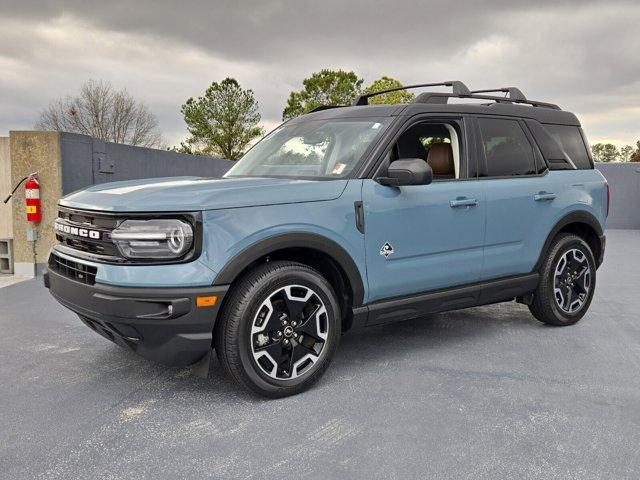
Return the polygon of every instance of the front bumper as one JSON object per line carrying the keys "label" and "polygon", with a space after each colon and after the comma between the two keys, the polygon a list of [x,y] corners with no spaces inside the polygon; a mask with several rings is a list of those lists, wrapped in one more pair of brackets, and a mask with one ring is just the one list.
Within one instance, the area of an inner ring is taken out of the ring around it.
{"label": "front bumper", "polygon": [[[98,333],[117,344],[130,349],[148,359],[176,366],[188,365],[196,362],[209,352],[212,346],[213,329],[222,300],[229,287],[223,286],[188,288],[150,288],[118,287],[101,284],[87,285],[66,277],[57,272],[49,270],[44,273],[44,283],[54,297],[64,306],[76,313],[85,324]],[[196,307],[196,296],[218,296],[215,306],[205,307]]]}

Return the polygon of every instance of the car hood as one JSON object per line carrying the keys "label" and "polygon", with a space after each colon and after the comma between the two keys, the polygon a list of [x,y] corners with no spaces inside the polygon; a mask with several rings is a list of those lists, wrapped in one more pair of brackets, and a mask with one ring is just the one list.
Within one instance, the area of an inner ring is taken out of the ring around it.
{"label": "car hood", "polygon": [[339,197],[345,189],[347,180],[314,181],[310,180],[266,178],[235,178],[219,179],[196,177],[172,177],[116,182],[97,185],[70,194],[61,199],[60,204],[67,207],[82,209],[121,212],[178,211],[193,211],[307,202],[332,200]]}

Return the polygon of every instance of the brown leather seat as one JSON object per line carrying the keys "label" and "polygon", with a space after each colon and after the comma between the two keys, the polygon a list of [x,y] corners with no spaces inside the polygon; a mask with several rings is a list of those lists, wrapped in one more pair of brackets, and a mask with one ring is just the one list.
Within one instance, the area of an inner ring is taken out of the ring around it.
{"label": "brown leather seat", "polygon": [[447,143],[435,143],[430,146],[427,158],[427,162],[433,170],[434,178],[441,179],[451,179],[455,178],[455,170],[452,151],[451,144]]}

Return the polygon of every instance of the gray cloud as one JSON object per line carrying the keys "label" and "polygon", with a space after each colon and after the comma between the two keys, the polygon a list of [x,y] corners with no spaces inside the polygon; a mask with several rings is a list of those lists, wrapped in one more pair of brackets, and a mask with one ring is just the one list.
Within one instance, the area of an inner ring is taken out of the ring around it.
{"label": "gray cloud", "polygon": [[591,139],[629,142],[640,136],[640,80],[640,6],[635,2],[551,1],[427,2],[416,0],[382,1],[220,1],[169,2],[152,0],[102,2],[71,0],[56,2],[13,2],[0,6],[0,97],[3,107],[0,114],[0,135],[8,129],[31,128],[39,109],[59,95],[73,91],[87,78],[106,78],[119,87],[124,86],[147,103],[158,115],[167,140],[172,143],[185,134],[178,107],[189,96],[201,94],[211,81],[233,76],[256,92],[266,124],[278,122],[289,91],[300,88],[301,79],[322,67],[353,69],[368,82],[386,73],[408,83],[459,78],[474,87],[517,85],[534,98],[552,101],[579,114]]}

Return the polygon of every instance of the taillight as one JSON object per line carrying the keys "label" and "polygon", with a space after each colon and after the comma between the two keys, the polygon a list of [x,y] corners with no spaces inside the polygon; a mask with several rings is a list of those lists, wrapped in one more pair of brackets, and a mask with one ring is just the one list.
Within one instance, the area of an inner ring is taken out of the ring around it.
{"label": "taillight", "polygon": [[606,214],[608,218],[610,207],[610,187],[607,181],[605,181],[606,197]]}

